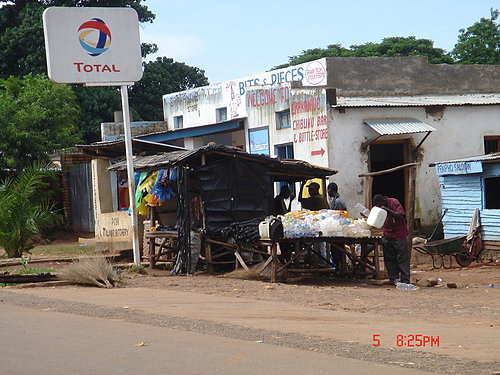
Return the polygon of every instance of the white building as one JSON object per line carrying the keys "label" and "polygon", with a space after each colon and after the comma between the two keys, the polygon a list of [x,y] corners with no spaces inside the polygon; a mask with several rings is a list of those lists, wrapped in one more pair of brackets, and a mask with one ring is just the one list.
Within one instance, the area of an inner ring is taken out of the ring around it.
{"label": "white building", "polygon": [[[433,226],[440,216],[441,206],[438,180],[434,169],[429,167],[429,163],[500,150],[500,66],[474,65],[431,65],[422,57],[399,58],[326,58],[279,70],[163,96],[164,117],[169,131],[137,137],[143,140],[175,144],[189,148],[199,147],[211,141],[240,147],[251,153],[262,153],[285,158],[302,159],[314,164],[340,170],[332,179],[336,182],[352,216],[357,216],[354,207],[357,202],[363,202],[363,181],[358,175],[390,168],[412,162],[417,162],[416,208],[415,215],[427,226]],[[395,197],[408,205],[408,174],[404,170],[384,176],[374,177],[373,192]]]}

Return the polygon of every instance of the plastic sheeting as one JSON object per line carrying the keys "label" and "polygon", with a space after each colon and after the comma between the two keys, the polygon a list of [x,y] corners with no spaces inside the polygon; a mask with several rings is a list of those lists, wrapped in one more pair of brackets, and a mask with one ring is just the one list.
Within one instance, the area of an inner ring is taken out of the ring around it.
{"label": "plastic sheeting", "polygon": [[208,233],[213,233],[230,226],[232,223],[245,221],[259,217],[265,217],[268,213],[272,203],[273,193],[271,177],[266,173],[269,169],[266,165],[238,158],[229,157],[198,168],[195,173],[200,183],[201,194],[205,209],[205,228]]}

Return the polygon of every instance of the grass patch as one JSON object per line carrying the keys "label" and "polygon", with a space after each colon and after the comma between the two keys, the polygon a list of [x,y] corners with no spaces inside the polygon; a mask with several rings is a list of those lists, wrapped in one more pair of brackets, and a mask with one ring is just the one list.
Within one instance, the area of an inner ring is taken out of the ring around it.
{"label": "grass patch", "polygon": [[147,273],[145,270],[145,266],[141,265],[134,265],[130,267],[129,266],[126,270],[125,268],[125,272],[130,273],[147,274]]}
{"label": "grass patch", "polygon": [[32,249],[31,249],[30,253],[35,256],[64,256],[87,255],[92,255],[95,251],[95,246],[81,246],[76,244],[74,245],[48,245],[38,246]]}

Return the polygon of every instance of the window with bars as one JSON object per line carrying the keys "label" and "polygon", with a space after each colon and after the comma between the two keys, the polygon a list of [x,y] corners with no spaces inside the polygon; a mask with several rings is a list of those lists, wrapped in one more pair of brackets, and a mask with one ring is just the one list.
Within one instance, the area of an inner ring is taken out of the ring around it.
{"label": "window with bars", "polygon": [[493,153],[496,152],[500,152],[500,136],[485,136],[484,139],[484,150],[485,154]]}

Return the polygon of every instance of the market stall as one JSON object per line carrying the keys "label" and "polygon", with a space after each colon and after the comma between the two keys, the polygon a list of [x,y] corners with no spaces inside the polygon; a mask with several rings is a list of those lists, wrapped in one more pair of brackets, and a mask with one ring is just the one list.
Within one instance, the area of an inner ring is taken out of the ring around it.
{"label": "market stall", "polygon": [[[157,227],[156,221],[163,227],[175,227],[178,232],[178,253],[186,257],[181,273],[188,272],[192,232],[197,233],[204,238],[215,238],[225,241],[223,232],[232,225],[250,220],[261,220],[271,212],[274,190],[273,184],[278,180],[292,183],[319,177],[323,179],[335,173],[335,170],[311,165],[305,162],[296,160],[283,160],[262,155],[249,154],[238,148],[213,144],[208,145],[194,150],[168,152],[160,154],[135,158],[134,162],[137,184],[136,202],[140,213],[147,213],[152,227]],[[108,169],[119,172],[125,170],[125,162],[118,162]],[[165,212],[161,212],[165,202],[175,201],[175,205]]]}

